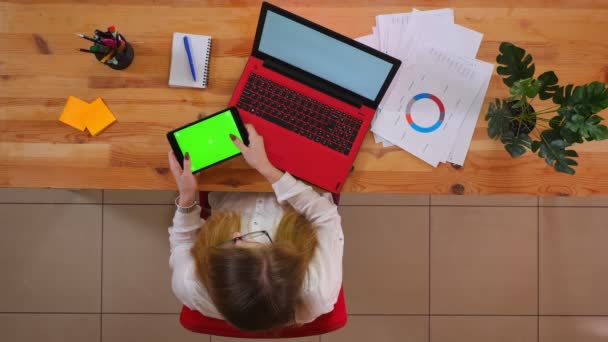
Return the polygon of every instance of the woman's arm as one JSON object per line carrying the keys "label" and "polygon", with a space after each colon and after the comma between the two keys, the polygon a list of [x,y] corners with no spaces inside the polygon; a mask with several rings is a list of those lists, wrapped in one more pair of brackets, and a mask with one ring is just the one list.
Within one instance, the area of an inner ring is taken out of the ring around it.
{"label": "woman's arm", "polygon": [[337,210],[337,206],[327,199],[319,194],[311,187],[296,179],[288,173],[284,173],[272,186],[279,202],[281,203],[287,202],[297,211],[306,217],[312,223],[318,226],[328,223],[332,226],[336,226],[336,220],[338,224],[337,228],[341,230],[341,226],[339,225],[340,217]]}
{"label": "woman's arm", "polygon": [[180,249],[184,249],[188,252],[195,242],[197,233],[204,223],[204,221],[200,217],[201,208],[197,205],[193,211],[189,213],[183,213],[178,210],[175,213],[172,226],[168,230],[169,234],[170,248],[171,255],[170,260],[174,259],[172,255]]}
{"label": "woman's arm", "polygon": [[184,168],[181,167],[172,151],[170,151],[168,156],[169,160],[169,165],[178,187],[179,191],[179,196],[175,203],[177,208],[173,221],[173,226],[169,228],[170,242],[172,257],[174,251],[181,246],[191,247],[194,242],[196,231],[201,227],[204,222],[200,219],[200,213],[201,209],[196,201],[197,181],[191,170],[191,162],[188,152],[185,153],[184,164]]}
{"label": "woman's arm", "polygon": [[262,175],[263,176],[272,184],[276,183],[284,174],[285,173],[275,167],[271,164],[269,163],[265,168],[259,171]]}
{"label": "woman's arm", "polygon": [[246,145],[234,135],[230,135],[230,137],[233,141],[235,145],[241,152],[247,163],[265,177],[271,184],[279,180],[283,174],[283,172],[277,169],[269,162],[264,145],[263,137],[258,134],[252,124],[245,124],[249,137],[249,146]]}
{"label": "woman's arm", "polygon": [[175,295],[181,302],[191,308],[194,308],[193,296],[194,290],[189,279],[193,262],[190,251],[196,240],[197,231],[201,228],[204,222],[200,217],[201,207],[196,203],[197,181],[191,170],[191,161],[188,153],[185,154],[184,163],[184,169],[179,164],[171,150],[169,153],[169,165],[178,187],[179,191],[179,196],[176,202],[177,208],[173,220],[172,226],[168,228],[170,245],[170,254],[169,263],[172,270],[172,288]]}
{"label": "woman's arm", "polygon": [[287,202],[297,211],[304,215],[313,223],[317,225],[325,221],[339,219],[336,206],[328,200],[324,198],[317,193],[310,187],[301,182],[296,180],[290,175],[279,170],[270,163],[265,150],[263,138],[260,136],[252,125],[248,124],[246,126],[249,136],[250,146],[245,145],[237,137],[230,136],[243,155],[248,164],[262,174],[273,186],[279,202]]}
{"label": "woman's arm", "polygon": [[173,220],[173,224],[169,229],[170,253],[169,264],[172,271],[172,277],[171,284],[174,295],[184,304],[191,308],[194,308],[193,295],[194,292],[189,281],[193,260],[190,252],[196,240],[196,236],[198,231],[204,222],[200,217],[201,208],[197,205],[194,211],[187,213],[183,213],[178,210],[176,210]]}

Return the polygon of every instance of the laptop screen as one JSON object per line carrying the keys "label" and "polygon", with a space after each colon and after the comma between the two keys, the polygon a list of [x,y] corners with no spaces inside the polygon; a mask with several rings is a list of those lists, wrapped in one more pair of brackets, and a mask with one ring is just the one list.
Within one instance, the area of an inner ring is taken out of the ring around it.
{"label": "laptop screen", "polygon": [[373,102],[381,90],[392,68],[393,64],[371,54],[281,15],[269,10],[266,14],[258,50],[266,54],[355,93]]}

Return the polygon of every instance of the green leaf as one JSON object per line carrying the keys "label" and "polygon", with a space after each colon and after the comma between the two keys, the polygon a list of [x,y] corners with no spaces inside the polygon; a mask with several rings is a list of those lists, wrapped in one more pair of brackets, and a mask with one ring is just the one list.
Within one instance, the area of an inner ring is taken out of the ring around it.
{"label": "green leaf", "polygon": [[559,116],[556,116],[551,119],[550,118],[549,125],[550,127],[555,130],[559,130],[560,127],[562,122],[563,118]]}
{"label": "green leaf", "polygon": [[588,140],[586,141],[600,140],[604,140],[608,139],[608,128],[604,125],[594,125],[596,126],[592,126],[589,130],[590,138],[585,138]]}
{"label": "green leaf", "polygon": [[525,98],[522,98],[516,102],[513,104],[512,104],[511,108],[515,109],[523,107],[526,103],[526,102]]}
{"label": "green leaf", "polygon": [[561,135],[560,135],[559,131],[555,130],[544,130],[541,134],[542,139],[543,139],[546,141],[551,141],[555,140],[562,139]]}
{"label": "green leaf", "polygon": [[540,85],[539,96],[541,100],[545,100],[554,97],[557,92],[560,88],[557,84],[558,79],[553,71],[548,71],[538,76],[538,81]]}
{"label": "green leaf", "polygon": [[541,142],[539,141],[533,141],[531,145],[531,148],[532,152],[536,153],[540,147],[541,146]]}
{"label": "green leaf", "polygon": [[578,157],[578,153],[576,151],[572,150],[566,150],[566,156],[573,157]]}
{"label": "green leaf", "polygon": [[532,56],[526,53],[524,49],[518,47],[511,43],[506,42],[502,42],[499,48],[500,53],[495,60],[501,65],[497,67],[497,71],[498,75],[507,76],[503,78],[504,84],[510,87],[513,86],[516,81],[532,77],[534,75],[535,67],[532,61]]}
{"label": "green leaf", "polygon": [[541,140],[532,142],[534,152],[538,151],[539,157],[544,158],[546,163],[557,171],[569,174],[574,174],[575,170],[571,166],[578,165],[576,161],[571,158],[578,157],[578,154],[573,150],[565,150],[571,144],[561,138],[558,132],[553,130],[546,130],[541,133]]}
{"label": "green leaf", "polygon": [[553,97],[553,102],[556,104],[563,104],[570,98],[572,94],[573,84],[570,84],[565,87],[560,86],[555,93]]}
{"label": "green leaf", "polygon": [[563,140],[554,140],[550,142],[550,144],[551,146],[556,148],[558,149],[562,149],[568,146],[567,142],[566,142]]}
{"label": "green leaf", "polygon": [[555,170],[559,172],[567,173],[568,174],[573,175],[575,174],[575,170],[574,169],[570,167],[565,162],[563,163],[556,163],[554,166]]}
{"label": "green leaf", "polygon": [[505,132],[509,131],[510,122],[512,121],[512,115],[510,111],[509,107],[506,101],[502,100],[496,99],[494,103],[491,102],[489,105],[488,112],[486,113],[485,120],[488,121],[488,134],[490,138],[495,139],[499,139]]}
{"label": "green leaf", "polygon": [[589,141],[594,140],[603,140],[608,139],[608,128],[600,123],[603,119],[597,115],[593,115],[587,118],[581,115],[577,114],[571,117],[566,123],[564,128],[576,133],[582,137]]}
{"label": "green leaf", "polygon": [[539,93],[542,84],[530,77],[528,78],[516,81],[510,88],[510,92],[513,99],[517,99],[521,97],[523,101],[523,97],[533,98]]}
{"label": "green leaf", "polygon": [[577,113],[575,109],[570,107],[560,107],[557,111],[559,116],[566,117],[564,118],[569,118],[573,116]]}
{"label": "green leaf", "polygon": [[521,133],[517,136],[511,131],[507,131],[501,138],[501,143],[505,144],[505,148],[513,158],[519,157],[525,153],[527,149],[531,149],[532,140],[527,133]]}
{"label": "green leaf", "polygon": [[506,143],[505,148],[513,158],[519,157],[520,156],[524,154],[526,150],[523,146],[514,144],[507,144]]}
{"label": "green leaf", "polygon": [[608,90],[605,84],[600,82],[593,82],[585,85],[575,87],[571,96],[567,97],[562,104],[562,108],[558,112],[560,115],[571,116],[562,114],[563,113],[571,114],[573,112],[584,117],[588,117],[608,107]]}
{"label": "green leaf", "polygon": [[608,90],[605,84],[601,82],[595,81],[591,83],[581,86],[576,87],[572,95],[569,99],[568,104],[581,104],[590,107],[593,114],[597,113],[602,110],[608,107]]}
{"label": "green leaf", "polygon": [[559,131],[564,140],[570,144],[577,143],[583,143],[583,139],[581,135],[580,134],[569,129],[565,127],[564,127],[559,130]]}
{"label": "green leaf", "polygon": [[597,115],[594,115],[589,118],[589,120],[590,122],[596,125],[602,121],[603,119],[603,118]]}

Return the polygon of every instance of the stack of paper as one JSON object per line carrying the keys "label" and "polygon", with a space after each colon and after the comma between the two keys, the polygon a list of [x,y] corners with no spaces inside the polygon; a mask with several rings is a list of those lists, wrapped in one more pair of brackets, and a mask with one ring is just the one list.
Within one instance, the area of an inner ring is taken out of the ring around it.
{"label": "stack of paper", "polygon": [[463,166],[494,66],[475,58],[482,39],[482,34],[454,23],[454,14],[452,8],[426,11],[414,10],[408,13],[378,15],[371,35],[360,37],[358,41],[401,60],[402,64],[378,109],[372,125],[375,141],[386,146],[397,145],[435,167],[441,162],[451,162]]}
{"label": "stack of paper", "polygon": [[74,96],[70,96],[59,119],[62,122],[82,131],[88,129],[92,136],[96,136],[116,120],[114,116],[105,104],[101,98],[98,98],[91,103],[88,103]]}

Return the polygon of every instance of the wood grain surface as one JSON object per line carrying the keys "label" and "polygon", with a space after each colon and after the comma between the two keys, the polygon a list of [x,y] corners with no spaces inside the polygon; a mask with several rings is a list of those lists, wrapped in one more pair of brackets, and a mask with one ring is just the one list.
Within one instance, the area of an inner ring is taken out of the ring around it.
{"label": "wood grain surface", "polygon": [[[260,6],[259,1],[145,0],[107,0],[103,1],[63,0],[17,0],[0,3],[0,187],[140,189],[174,189],[175,184],[168,170],[166,132],[226,106],[251,50]],[[477,58],[494,63],[500,41],[511,41],[527,49],[535,57],[536,71],[554,70],[562,83],[584,84],[595,80],[608,82],[608,0],[496,0],[324,1],[320,0],[280,1],[276,4],[350,37],[356,37],[371,33],[375,15],[409,11],[413,9],[454,8],[457,23],[485,34]],[[489,101],[509,93],[494,73],[465,165],[461,167],[442,165],[435,169],[398,148],[383,148],[374,142],[369,132],[355,163],[355,167],[344,188],[345,192],[494,194],[507,193],[580,196],[608,194],[608,142],[596,142],[574,147],[580,155],[576,176],[558,174],[533,154],[512,160],[500,143],[488,139],[483,118]],[[176,31],[212,35],[213,41],[209,89],[174,89],[167,86],[172,34]],[[89,44],[73,35],[77,32],[91,34],[94,29],[114,25],[134,46],[136,56],[132,65],[124,71],[116,71],[100,64],[90,55],[76,51]],[[69,94],[90,102],[101,96],[117,118],[117,122],[96,138],[58,122],[58,118]],[[199,174],[201,189],[236,191],[270,191],[270,186],[239,157]]]}

